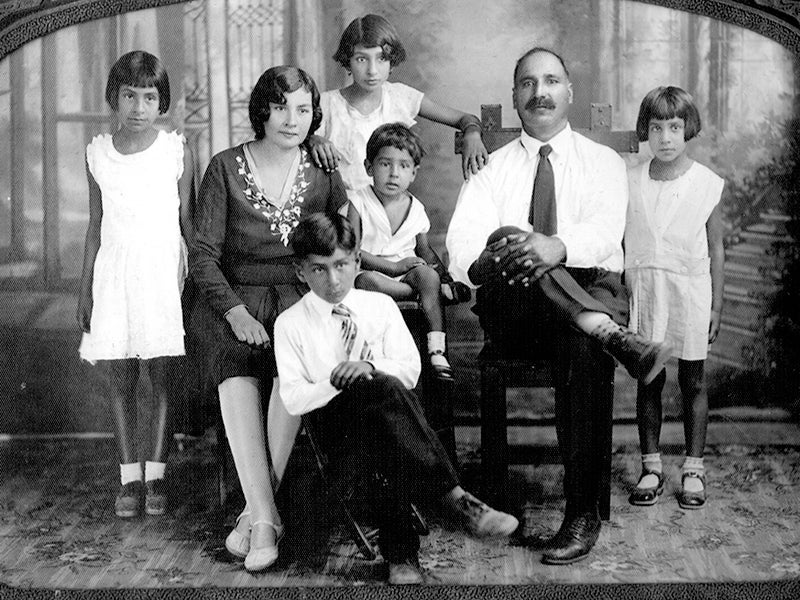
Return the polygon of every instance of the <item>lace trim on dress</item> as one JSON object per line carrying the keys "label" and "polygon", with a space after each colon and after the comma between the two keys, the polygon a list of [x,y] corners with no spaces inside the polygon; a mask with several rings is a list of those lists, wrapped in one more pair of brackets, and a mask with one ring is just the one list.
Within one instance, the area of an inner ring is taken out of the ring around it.
{"label": "lace trim on dress", "polygon": [[300,160],[295,178],[287,200],[281,207],[277,207],[270,203],[268,198],[258,186],[247,162],[243,156],[236,156],[236,160],[239,166],[238,172],[244,179],[247,187],[242,190],[247,200],[251,202],[253,208],[257,210],[268,220],[270,231],[273,235],[279,235],[284,246],[288,246],[290,233],[298,226],[301,213],[301,206],[305,199],[303,195],[310,183],[305,179],[305,169],[310,166],[306,151],[300,147]]}

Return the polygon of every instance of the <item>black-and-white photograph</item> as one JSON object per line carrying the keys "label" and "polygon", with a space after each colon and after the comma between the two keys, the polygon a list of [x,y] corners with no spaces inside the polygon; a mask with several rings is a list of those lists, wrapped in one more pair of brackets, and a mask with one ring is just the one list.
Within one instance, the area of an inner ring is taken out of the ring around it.
{"label": "black-and-white photograph", "polygon": [[282,598],[374,597],[797,598],[800,589],[800,2],[785,0],[163,0],[0,0],[0,597],[98,594]]}

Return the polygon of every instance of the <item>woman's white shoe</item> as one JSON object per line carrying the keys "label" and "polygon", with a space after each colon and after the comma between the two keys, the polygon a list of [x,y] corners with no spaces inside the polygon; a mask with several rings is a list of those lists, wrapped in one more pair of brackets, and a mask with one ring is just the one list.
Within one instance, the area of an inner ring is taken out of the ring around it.
{"label": "woman's white shoe", "polygon": [[[284,530],[282,525],[276,525],[268,521],[260,520],[251,524],[251,542],[249,551],[245,557],[244,565],[247,571],[254,572],[264,570],[276,562],[278,558],[278,544],[283,534]],[[256,531],[256,527],[268,527],[273,529],[275,535],[275,539],[274,543],[263,547],[254,547],[252,541],[254,537],[264,537]]]}
{"label": "woman's white shoe", "polygon": [[247,528],[247,535],[240,533],[237,529],[240,521],[245,517],[249,517],[251,511],[244,511],[237,517],[235,527],[228,535],[225,540],[225,546],[230,554],[238,558],[246,558],[250,549],[250,527]]}

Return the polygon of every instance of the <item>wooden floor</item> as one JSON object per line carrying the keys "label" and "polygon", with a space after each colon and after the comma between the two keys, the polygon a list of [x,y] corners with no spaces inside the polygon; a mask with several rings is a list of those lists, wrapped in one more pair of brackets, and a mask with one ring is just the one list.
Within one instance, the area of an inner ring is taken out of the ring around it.
{"label": "wooden floor", "polygon": [[[294,558],[261,575],[250,575],[221,546],[237,507],[224,514],[215,506],[215,456],[213,438],[208,436],[172,453],[167,474],[173,484],[168,515],[123,521],[112,514],[117,477],[113,440],[0,441],[0,590],[52,589],[69,590],[108,588],[247,588],[339,586],[385,590],[381,561],[365,562],[348,542],[336,542],[336,529],[327,551]],[[637,508],[627,504],[627,493],[639,470],[635,444],[618,443],[614,454],[611,520],[604,524],[598,544],[588,559],[567,567],[542,566],[539,554],[509,542],[477,542],[435,513],[427,514],[432,533],[424,539],[420,559],[430,585],[605,584],[632,584],[777,582],[797,599],[800,580],[800,447],[744,444],[719,439],[708,448],[709,505],[701,511],[681,511],[673,495],[679,482],[679,455],[665,456],[668,479],[666,493],[654,508]],[[508,500],[523,519],[526,534],[540,534],[555,530],[561,519],[561,470],[552,447],[543,449],[541,464],[512,467]],[[477,487],[478,455],[474,430],[458,433],[465,485]]]}

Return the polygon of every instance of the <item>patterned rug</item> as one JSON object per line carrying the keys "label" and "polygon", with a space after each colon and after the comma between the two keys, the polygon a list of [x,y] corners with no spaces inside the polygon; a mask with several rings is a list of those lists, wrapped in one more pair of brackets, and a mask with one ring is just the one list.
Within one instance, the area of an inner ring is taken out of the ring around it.
{"label": "patterned rug", "polygon": [[[112,514],[117,473],[113,440],[88,441],[0,442],[0,598],[6,585],[17,591],[43,588],[69,590],[121,588],[253,588],[326,586],[385,587],[382,562],[361,560],[354,546],[334,530],[326,552],[288,559],[261,575],[250,575],[224,551],[223,540],[235,516],[234,508],[225,515],[216,507],[214,440],[203,439],[171,455],[167,474],[173,484],[168,515],[122,521]],[[707,455],[709,503],[702,511],[680,510],[674,497],[679,481],[680,456],[665,456],[667,487],[657,506],[642,509],[627,504],[628,488],[638,475],[638,457],[632,448],[619,448],[614,456],[611,520],[605,523],[594,551],[586,560],[566,567],[542,566],[539,554],[509,542],[486,542],[472,539],[439,515],[428,513],[429,535],[423,539],[420,561],[432,586],[463,586],[549,584],[551,592],[563,584],[617,584],[658,584],[772,582],[796,599],[800,580],[800,450],[730,444],[710,447]],[[557,464],[519,466],[511,468],[509,503],[517,506],[527,535],[539,535],[555,531],[561,521],[561,467]],[[475,448],[459,447],[466,487],[477,485],[478,455]]]}

